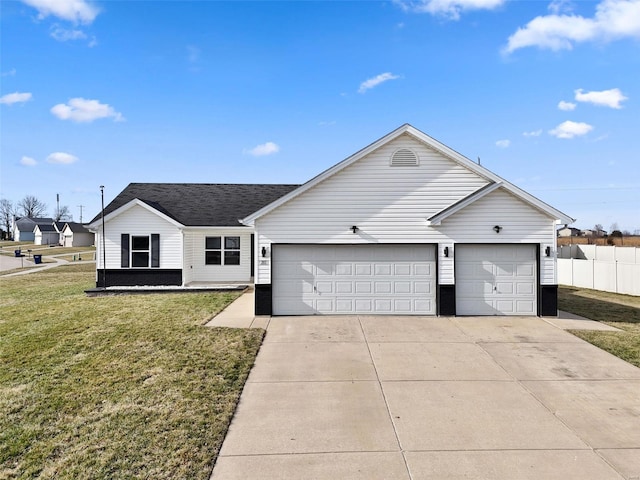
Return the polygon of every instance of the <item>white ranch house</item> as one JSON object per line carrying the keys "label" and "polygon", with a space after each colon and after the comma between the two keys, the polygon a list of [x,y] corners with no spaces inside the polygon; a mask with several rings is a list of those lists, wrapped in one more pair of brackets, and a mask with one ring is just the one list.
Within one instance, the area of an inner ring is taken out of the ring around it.
{"label": "white ranch house", "polygon": [[[107,286],[165,284],[183,286],[196,282],[254,282],[256,294],[256,315],[345,314],[468,315],[557,315],[556,225],[569,224],[574,220],[411,126],[404,125],[302,185],[131,184],[105,208]],[[97,235],[97,248],[101,252],[101,221],[98,215],[89,226]],[[98,253],[98,287],[104,268]]]}

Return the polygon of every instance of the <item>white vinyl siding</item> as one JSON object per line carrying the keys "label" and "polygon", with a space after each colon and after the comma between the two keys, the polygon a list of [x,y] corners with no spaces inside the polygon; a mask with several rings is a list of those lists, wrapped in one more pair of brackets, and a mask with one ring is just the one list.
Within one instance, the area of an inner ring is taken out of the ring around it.
{"label": "white vinyl siding", "polygon": [[[555,252],[556,239],[555,230],[555,221],[502,189],[498,189],[446,219],[437,227],[446,238],[445,242],[457,243],[498,244],[512,243],[517,244],[540,244],[540,284],[557,284],[555,272],[555,253],[547,257],[544,252],[546,246],[550,246],[551,251]],[[440,284],[452,284],[458,281],[454,276],[453,266],[457,248],[453,245],[453,251],[448,258],[440,258]],[[500,233],[496,233],[492,228],[497,225],[501,227]]]}
{"label": "white vinyl siding", "polygon": [[[460,243],[532,243],[541,244],[541,265],[540,280],[542,284],[556,284],[555,256],[546,257],[543,252],[547,245],[555,252],[555,220],[504,190],[498,189],[442,221],[440,225],[428,226],[427,219],[488,184],[486,180],[407,135],[403,135],[366,156],[287,203],[256,220],[256,253],[264,246],[269,248],[272,243],[346,244],[387,243],[438,244],[438,278],[440,285],[455,284],[454,271],[455,244]],[[389,167],[389,158],[398,148],[408,148],[417,153],[420,159],[419,167]],[[256,270],[257,274],[256,283],[271,283],[271,263],[268,258],[257,261]],[[496,224],[504,228],[497,235],[492,229]],[[349,228],[355,225],[359,229],[355,235]],[[449,247],[449,257],[444,257],[444,247]]]}
{"label": "white vinyl siding", "polygon": [[274,315],[363,314],[435,315],[436,311],[435,284],[435,248],[431,245],[275,245],[273,249],[274,266],[273,311]]}
{"label": "white vinyl siding", "polygon": [[[302,194],[256,221],[256,230],[259,234],[256,243],[257,250],[272,243],[364,244],[371,243],[436,243],[444,237],[426,224],[426,219],[487,184],[487,180],[447,158],[408,135],[402,135]],[[391,155],[400,148],[409,148],[420,157],[420,165],[399,168],[389,166]],[[270,261],[258,263],[257,283],[270,283]],[[355,234],[349,228],[354,225],[360,230]]]}
{"label": "white vinyl siding", "polygon": [[[106,240],[105,244],[108,269],[121,269],[121,234],[127,234],[131,236],[147,236],[154,234],[160,234],[160,269],[182,269],[182,235],[180,229],[164,219],[141,206],[135,205],[117,216],[106,222],[105,227]],[[97,244],[97,268],[102,269],[102,246]],[[97,237],[101,237],[103,227],[99,224]]]}
{"label": "white vinyl siding", "polygon": [[[194,282],[249,282],[251,278],[251,239],[252,229],[246,228],[207,228],[205,229],[186,229],[184,233],[185,243],[185,266],[184,279],[185,283]],[[205,265],[205,237],[221,237],[223,242],[225,237],[240,237],[240,265]]]}

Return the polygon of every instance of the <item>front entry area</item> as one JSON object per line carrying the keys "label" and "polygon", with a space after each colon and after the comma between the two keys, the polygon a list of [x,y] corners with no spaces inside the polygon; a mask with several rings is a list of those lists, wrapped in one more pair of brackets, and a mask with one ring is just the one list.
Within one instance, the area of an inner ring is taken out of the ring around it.
{"label": "front entry area", "polygon": [[272,245],[272,257],[273,315],[366,314],[436,315],[436,257],[434,245]]}
{"label": "front entry area", "polygon": [[537,246],[529,244],[520,245],[491,244],[493,245],[457,245],[455,255],[456,297],[456,315],[537,315]]}

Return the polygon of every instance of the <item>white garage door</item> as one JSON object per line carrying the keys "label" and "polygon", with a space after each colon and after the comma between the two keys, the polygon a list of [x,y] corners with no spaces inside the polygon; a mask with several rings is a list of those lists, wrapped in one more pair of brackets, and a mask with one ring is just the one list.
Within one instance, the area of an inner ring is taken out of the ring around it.
{"label": "white garage door", "polygon": [[352,314],[424,314],[431,315],[436,313],[435,290],[435,246],[429,245],[274,245],[273,250],[272,287],[273,315]]}
{"label": "white garage door", "polygon": [[455,250],[456,314],[461,315],[536,315],[536,255],[537,247],[533,245],[458,245]]}

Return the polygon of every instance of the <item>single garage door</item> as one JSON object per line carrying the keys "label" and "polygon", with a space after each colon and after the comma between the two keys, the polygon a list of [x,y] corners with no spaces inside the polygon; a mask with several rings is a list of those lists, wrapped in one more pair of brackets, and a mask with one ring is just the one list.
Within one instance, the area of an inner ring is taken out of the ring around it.
{"label": "single garage door", "polygon": [[272,286],[273,315],[354,314],[409,314],[432,315],[436,313],[435,290],[436,269],[435,264],[435,246],[431,245],[273,245]]}
{"label": "single garage door", "polygon": [[455,251],[456,313],[460,315],[536,315],[536,285],[537,245],[457,245]]}

